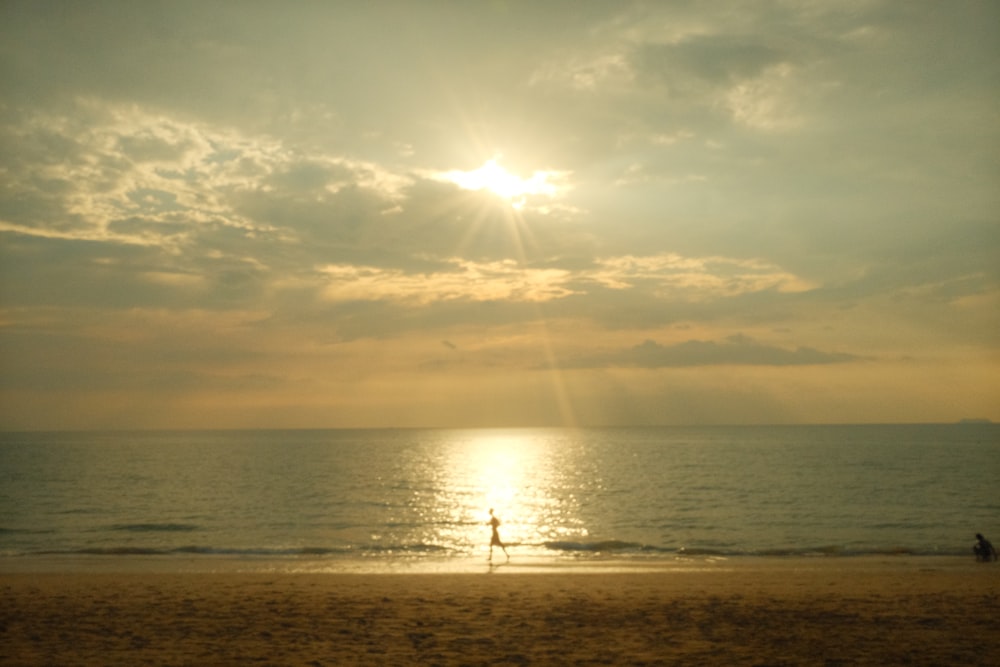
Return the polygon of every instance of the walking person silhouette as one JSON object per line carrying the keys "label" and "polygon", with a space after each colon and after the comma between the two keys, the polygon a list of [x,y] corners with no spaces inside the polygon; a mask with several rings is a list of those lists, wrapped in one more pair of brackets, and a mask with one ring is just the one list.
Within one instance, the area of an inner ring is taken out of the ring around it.
{"label": "walking person silhouette", "polygon": [[494,509],[490,508],[489,512],[490,516],[490,520],[486,523],[491,527],[492,531],[490,545],[490,551],[488,560],[492,561],[493,551],[494,546],[499,546],[503,551],[508,560],[510,557],[499,535],[498,530],[500,523],[499,519],[494,514]]}

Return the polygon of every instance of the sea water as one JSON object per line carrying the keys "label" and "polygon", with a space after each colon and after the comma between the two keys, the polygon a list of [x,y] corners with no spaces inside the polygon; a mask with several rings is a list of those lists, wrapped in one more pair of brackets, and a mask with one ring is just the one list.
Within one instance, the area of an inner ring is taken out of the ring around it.
{"label": "sea water", "polygon": [[482,562],[488,556],[491,507],[502,522],[499,530],[513,562],[580,563],[607,560],[642,563],[697,556],[799,555],[846,556],[869,554],[969,555],[975,532],[1000,537],[1000,424],[795,426],[462,430],[347,430],[0,433],[0,567],[53,556],[136,563],[150,557],[187,564],[225,557],[246,562],[334,569],[361,562],[376,565]]}

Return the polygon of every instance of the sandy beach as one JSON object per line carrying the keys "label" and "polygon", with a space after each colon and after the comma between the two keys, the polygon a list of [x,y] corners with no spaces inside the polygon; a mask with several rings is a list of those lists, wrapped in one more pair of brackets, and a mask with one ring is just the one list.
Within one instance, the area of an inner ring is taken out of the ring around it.
{"label": "sandy beach", "polygon": [[410,665],[622,665],[720,664],[733,665],[994,665],[1000,653],[1000,566],[921,558],[836,559],[760,561],[644,572],[521,572],[515,567],[461,574],[95,573],[16,572],[0,575],[4,603],[0,608],[0,663],[7,665]]}

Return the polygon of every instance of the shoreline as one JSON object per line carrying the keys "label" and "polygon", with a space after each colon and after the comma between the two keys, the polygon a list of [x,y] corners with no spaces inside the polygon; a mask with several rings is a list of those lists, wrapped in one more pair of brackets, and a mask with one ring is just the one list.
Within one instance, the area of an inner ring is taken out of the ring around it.
{"label": "shoreline", "polygon": [[596,556],[546,556],[513,554],[509,559],[499,556],[491,561],[484,556],[454,557],[341,557],[329,558],[305,556],[159,555],[119,555],[67,554],[18,555],[0,557],[0,575],[27,573],[50,574],[95,574],[108,573],[159,574],[197,574],[204,573],[237,574],[269,573],[282,574],[359,574],[363,575],[426,574],[470,574],[505,571],[513,573],[651,573],[772,569],[841,569],[847,571],[862,569],[883,568],[889,571],[929,568],[955,570],[989,568],[988,564],[978,563],[970,556],[887,553],[847,555],[729,555],[701,554],[648,557]]}
{"label": "shoreline", "polygon": [[592,571],[570,568],[528,571],[502,567],[479,573],[241,572],[3,572],[0,577],[5,603],[0,611],[0,662],[13,665],[206,664],[474,664],[769,664],[944,664],[987,665],[1000,653],[1000,636],[994,629],[1000,607],[1000,565],[953,558],[887,557],[883,558],[767,559],[649,571]]}

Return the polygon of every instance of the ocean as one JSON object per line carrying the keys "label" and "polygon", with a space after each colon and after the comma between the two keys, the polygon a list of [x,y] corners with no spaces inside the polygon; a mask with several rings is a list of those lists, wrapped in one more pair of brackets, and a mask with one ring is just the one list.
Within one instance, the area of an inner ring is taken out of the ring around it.
{"label": "ocean", "polygon": [[737,558],[751,556],[970,555],[975,532],[1000,539],[1000,424],[793,426],[440,430],[436,429],[0,433],[0,568],[39,561],[206,566],[224,560],[252,568],[332,570],[466,567],[485,563],[490,544],[489,509],[494,509],[512,562],[552,566],[610,562],[640,565],[694,558]]}

